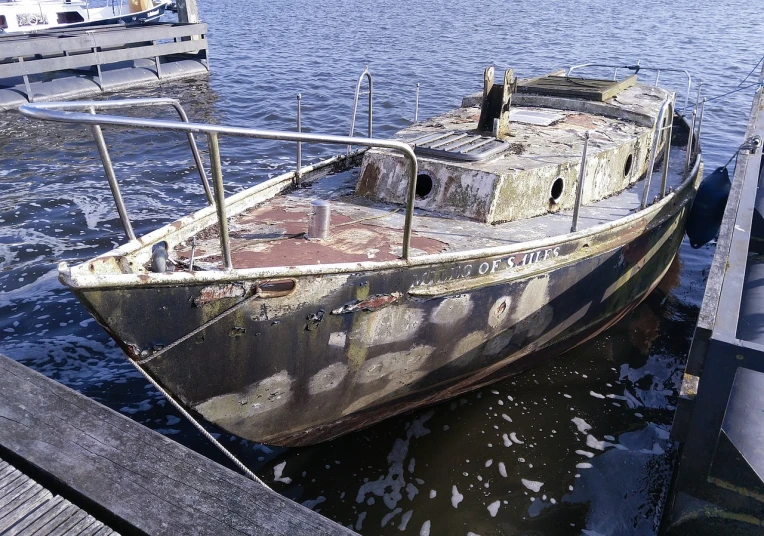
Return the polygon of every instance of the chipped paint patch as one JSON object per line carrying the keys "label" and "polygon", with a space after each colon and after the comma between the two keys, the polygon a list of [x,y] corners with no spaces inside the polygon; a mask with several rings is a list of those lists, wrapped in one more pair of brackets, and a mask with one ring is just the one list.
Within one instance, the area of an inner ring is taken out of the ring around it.
{"label": "chipped paint patch", "polygon": [[310,378],[308,387],[309,393],[313,395],[328,391],[337,387],[347,375],[348,369],[347,365],[343,363],[333,363],[320,371]]}
{"label": "chipped paint patch", "polygon": [[498,335],[487,342],[483,351],[483,355],[489,356],[493,356],[501,352],[511,341],[513,337],[515,329],[512,327],[502,332]]}
{"label": "chipped paint patch", "polygon": [[399,292],[394,292],[390,294],[378,294],[363,300],[358,300],[351,302],[333,310],[331,314],[335,315],[353,313],[357,311],[373,311],[378,310],[398,302],[403,295]]}
{"label": "chipped paint patch", "polygon": [[394,393],[404,389],[426,375],[428,371],[422,370],[414,370],[408,372],[399,374],[396,378],[388,383],[380,389],[375,389],[373,392],[359,398],[342,411],[344,416],[372,405]]}
{"label": "chipped paint patch", "polygon": [[419,346],[406,351],[394,352],[367,359],[360,369],[356,377],[358,383],[367,383],[384,378],[393,381],[404,377],[409,373],[418,369],[423,365],[426,360],[433,352],[435,348],[431,346]]}
{"label": "chipped paint patch", "polygon": [[198,297],[194,298],[194,305],[198,307],[208,303],[227,298],[240,298],[245,296],[250,285],[238,283],[230,283],[232,284],[213,285],[202,288]]}
{"label": "chipped paint patch", "polygon": [[407,340],[414,337],[423,323],[424,310],[403,306],[385,308],[368,314],[362,317],[360,322],[354,327],[350,335],[350,339],[368,346],[374,346]]}
{"label": "chipped paint patch", "polygon": [[500,328],[509,317],[510,309],[512,302],[511,296],[503,296],[495,301],[489,312],[487,321],[490,328],[495,329]]}
{"label": "chipped paint patch", "polygon": [[472,309],[472,302],[470,296],[466,294],[445,298],[432,312],[430,316],[431,321],[436,324],[444,324],[448,325],[456,323],[468,316]]}
{"label": "chipped paint patch", "polygon": [[460,358],[476,349],[486,341],[487,336],[484,331],[473,331],[461,339],[454,347],[449,357],[448,361],[450,362]]}
{"label": "chipped paint patch", "polygon": [[549,279],[548,274],[544,274],[529,281],[518,300],[512,316],[513,323],[522,323],[526,335],[530,337],[536,337],[542,333],[548,327],[552,320],[554,311],[552,306],[549,303]]}
{"label": "chipped paint patch", "polygon": [[228,423],[237,422],[244,419],[271,411],[286,404],[291,398],[291,388],[293,381],[285,369],[252,385],[242,392],[226,394],[211,398],[197,405],[195,409],[208,420],[217,422],[224,426]]}
{"label": "chipped paint patch", "polygon": [[330,334],[328,344],[330,347],[344,348],[347,338],[347,332],[334,332]]}

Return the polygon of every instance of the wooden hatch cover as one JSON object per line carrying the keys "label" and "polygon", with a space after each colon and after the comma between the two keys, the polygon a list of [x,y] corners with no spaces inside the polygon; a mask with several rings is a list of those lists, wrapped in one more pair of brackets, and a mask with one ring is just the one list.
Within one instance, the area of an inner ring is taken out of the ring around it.
{"label": "wooden hatch cover", "polygon": [[539,95],[577,98],[598,101],[605,101],[615,96],[625,89],[635,84],[637,78],[636,74],[620,81],[548,75],[520,83],[517,88],[517,93],[529,93]]}

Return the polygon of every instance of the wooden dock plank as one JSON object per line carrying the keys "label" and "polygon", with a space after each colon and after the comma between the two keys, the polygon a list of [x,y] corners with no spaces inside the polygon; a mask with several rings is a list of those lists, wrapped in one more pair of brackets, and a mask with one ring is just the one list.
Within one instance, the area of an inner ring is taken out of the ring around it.
{"label": "wooden dock plank", "polygon": [[53,498],[52,493],[35,483],[34,486],[18,496],[12,501],[7,506],[0,515],[0,533],[4,532],[20,521],[30,513],[47,501]]}
{"label": "wooden dock plank", "polygon": [[56,496],[19,522],[6,532],[3,536],[20,536],[33,535],[58,516],[71,504],[60,496]]}
{"label": "wooden dock plank", "polygon": [[58,536],[66,534],[85,536],[106,530],[104,534],[116,534],[108,527],[62,497],[53,494],[31,478],[6,462],[0,459],[0,467],[12,469],[13,475],[20,484],[8,487],[0,493],[0,536]]}
{"label": "wooden dock plank", "polygon": [[78,534],[82,529],[86,528],[89,523],[80,527],[80,531],[74,528],[82,522],[87,521],[87,518],[90,517],[87,513],[77,508],[70,516],[56,527],[51,527],[51,531],[43,532],[41,530],[41,535],[50,536],[62,536],[70,533],[73,534]]}
{"label": "wooden dock plank", "polygon": [[0,355],[0,445],[41,473],[63,483],[93,513],[108,515],[109,524],[118,529],[123,527],[151,534],[260,534],[267,535],[316,534],[354,534],[353,532],[190,450],[5,357]]}

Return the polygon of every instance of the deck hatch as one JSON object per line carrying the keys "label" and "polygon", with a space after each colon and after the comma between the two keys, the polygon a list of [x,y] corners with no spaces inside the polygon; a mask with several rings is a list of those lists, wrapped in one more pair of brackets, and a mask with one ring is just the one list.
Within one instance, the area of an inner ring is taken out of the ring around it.
{"label": "deck hatch", "polygon": [[463,131],[440,131],[434,133],[430,133],[415,139],[409,142],[414,148],[415,153],[419,155],[448,159],[467,161],[478,161],[486,159],[509,148],[507,142],[496,138]]}
{"label": "deck hatch", "polygon": [[529,93],[538,95],[564,97],[598,101],[603,102],[617,95],[624,90],[634,85],[637,79],[636,75],[632,75],[625,79],[618,81],[598,79],[579,78],[549,75],[518,84],[517,93]]}

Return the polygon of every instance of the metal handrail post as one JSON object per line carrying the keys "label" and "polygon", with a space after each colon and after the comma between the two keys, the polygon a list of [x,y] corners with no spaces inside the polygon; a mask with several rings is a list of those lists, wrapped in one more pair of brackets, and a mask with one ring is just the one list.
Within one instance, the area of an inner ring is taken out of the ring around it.
{"label": "metal handrail post", "polygon": [[[193,133],[189,132],[188,131],[187,136],[189,143],[200,177],[205,194],[210,205],[214,205],[214,199],[198,148]],[[189,123],[188,117],[181,105],[177,100],[173,99],[172,104],[183,122]]]}
{"label": "metal handrail post", "polygon": [[690,168],[690,164],[692,160],[693,146],[694,139],[695,127],[697,115],[697,107],[693,110],[690,128],[688,136],[688,141],[686,149],[686,153],[685,164],[683,172],[683,176],[687,175]]}
{"label": "metal handrail post", "polygon": [[[409,259],[417,175],[417,158],[410,144],[395,140],[364,138],[353,138],[346,136],[267,130],[167,120],[138,118],[132,117],[76,112],[70,110],[124,108],[132,106],[152,106],[166,104],[172,99],[152,98],[154,99],[130,99],[110,101],[51,102],[25,104],[19,107],[19,112],[26,117],[59,122],[89,125],[107,125],[130,128],[144,128],[157,130],[199,133],[210,134],[225,134],[233,136],[286,141],[346,145],[350,144],[390,149],[401,153],[409,162],[408,194],[404,227],[403,256],[405,260]],[[215,197],[216,201],[224,201],[224,194],[222,188],[216,188]],[[217,173],[213,161],[213,181],[222,181],[222,173]],[[210,146],[211,158],[217,154],[219,167],[219,155],[216,139],[214,148]]]}
{"label": "metal handrail post", "polygon": [[585,177],[587,158],[588,145],[590,137],[589,131],[586,131],[584,135],[584,142],[580,166],[576,195],[571,228],[571,232],[575,232],[577,229],[580,207],[582,203],[584,186],[585,182]]}
{"label": "metal handrail post", "polygon": [[[99,125],[95,124],[91,128],[99,153],[114,201],[123,227],[128,240],[134,240],[136,239],[120,190],[102,131]],[[95,109],[91,108],[89,112],[95,116]]]}
{"label": "metal handrail post", "polygon": [[[698,116],[698,123],[696,137],[695,135],[696,140],[696,144],[699,148],[699,143],[701,132],[703,118],[704,110],[706,102],[705,96],[701,102],[700,112]],[[697,148],[696,151],[697,153]]]}
{"label": "metal handrail post", "polygon": [[[295,176],[298,181],[301,177],[302,173],[301,172],[301,158],[302,160],[301,142],[297,142],[296,155],[296,169]],[[301,94],[298,93],[297,98],[297,132],[300,133],[301,131]]]}
{"label": "metal handrail post", "polygon": [[419,101],[420,87],[420,83],[417,83],[416,88],[415,109],[414,122],[418,122],[418,113]]}
{"label": "metal handrail post", "polygon": [[[373,104],[373,85],[372,76],[368,69],[368,65],[366,67],[360,76],[356,87],[354,99],[353,112],[351,119],[351,123],[349,137],[353,137],[354,133],[354,129],[358,103],[362,81],[365,76],[367,78],[369,86],[369,101],[368,124],[368,138],[372,138]],[[351,145],[348,145],[347,149],[348,155],[351,150]]]}
{"label": "metal handrail post", "polygon": [[664,152],[661,179],[661,183],[660,198],[664,198],[668,181],[669,163],[672,131],[673,129],[673,106],[669,106],[670,111],[668,115],[668,126],[666,127],[666,140],[664,144]]}
{"label": "metal handrail post", "polygon": [[214,132],[208,132],[207,136],[210,155],[212,176],[213,176],[215,200],[219,229],[221,250],[223,257],[226,271],[233,269],[229,238],[226,206],[225,201],[225,195],[223,183],[221,159],[219,150],[218,135]]}
{"label": "metal handrail post", "polygon": [[[653,142],[651,148],[648,166],[644,182],[644,186],[640,208],[644,209],[647,205],[652,175],[655,163],[657,153],[663,128],[665,113],[671,100],[667,99],[661,106],[656,123]],[[668,144],[671,140],[666,140]]]}

